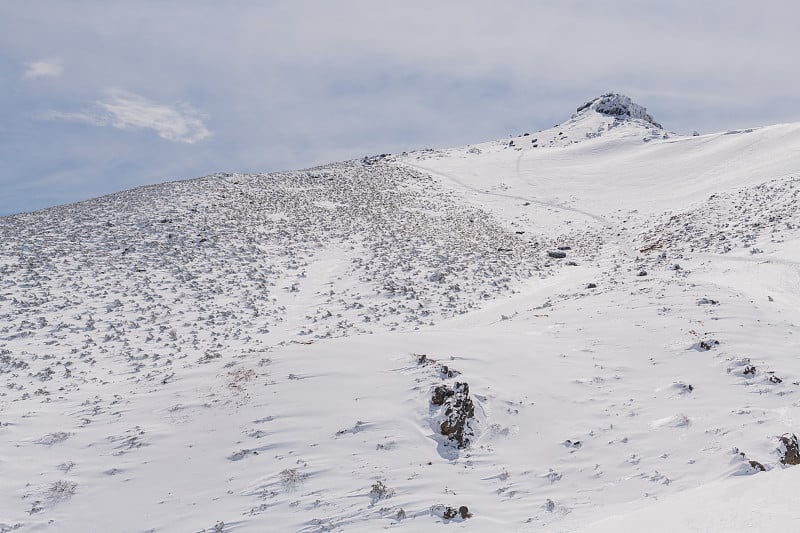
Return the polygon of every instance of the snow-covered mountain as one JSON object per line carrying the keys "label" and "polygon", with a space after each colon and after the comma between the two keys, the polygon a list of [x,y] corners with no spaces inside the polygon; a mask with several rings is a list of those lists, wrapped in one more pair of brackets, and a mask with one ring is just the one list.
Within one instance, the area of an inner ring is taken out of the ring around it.
{"label": "snow-covered mountain", "polygon": [[623,95],[607,94],[588,102],[557,128],[465,147],[377,156],[295,172],[256,175],[226,174],[135,189],[89,201],[0,219],[0,531],[433,531],[446,527],[482,531],[772,531],[800,520],[791,497],[800,487],[800,449],[800,352],[800,123],[697,136],[669,133],[642,107]]}

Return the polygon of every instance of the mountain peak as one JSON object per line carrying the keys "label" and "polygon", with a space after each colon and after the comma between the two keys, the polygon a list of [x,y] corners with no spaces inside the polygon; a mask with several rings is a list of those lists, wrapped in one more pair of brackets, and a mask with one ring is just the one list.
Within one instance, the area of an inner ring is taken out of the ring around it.
{"label": "mountain peak", "polygon": [[608,116],[614,117],[622,120],[629,119],[635,119],[642,120],[658,128],[662,128],[661,124],[655,121],[653,117],[647,112],[646,108],[632,101],[631,98],[625,95],[614,93],[606,93],[586,103],[576,109],[578,115],[587,113],[593,111]]}

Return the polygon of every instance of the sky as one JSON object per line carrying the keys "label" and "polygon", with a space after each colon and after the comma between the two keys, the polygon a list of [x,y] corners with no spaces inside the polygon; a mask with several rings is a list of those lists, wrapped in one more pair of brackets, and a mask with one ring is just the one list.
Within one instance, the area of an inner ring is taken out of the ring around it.
{"label": "sky", "polygon": [[296,169],[373,154],[462,145],[548,128],[569,118],[580,104],[610,90],[628,95],[671,131],[705,133],[800,120],[800,72],[798,65],[800,4],[793,1],[606,1],[454,0],[388,2],[377,0],[207,1],[11,0],[0,2],[0,215],[32,211],[148,184],[226,172],[266,172]]}

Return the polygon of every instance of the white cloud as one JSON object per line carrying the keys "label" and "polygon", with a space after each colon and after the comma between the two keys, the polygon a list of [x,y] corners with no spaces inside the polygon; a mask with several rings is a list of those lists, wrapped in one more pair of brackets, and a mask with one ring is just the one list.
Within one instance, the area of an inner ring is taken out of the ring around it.
{"label": "white cloud", "polygon": [[105,98],[97,101],[91,109],[77,112],[66,112],[50,111],[44,118],[77,121],[99,126],[109,126],[124,130],[150,129],[155,131],[159,137],[171,141],[191,144],[210,137],[211,133],[205,125],[199,112],[187,104],[180,104],[174,107],[152,102],[141,96],[125,91],[113,90],[108,92]]}
{"label": "white cloud", "polygon": [[27,63],[27,69],[23,75],[23,78],[27,79],[31,79],[49,77],[59,77],[63,71],[63,67],[60,61],[56,59],[47,59],[38,61]]}

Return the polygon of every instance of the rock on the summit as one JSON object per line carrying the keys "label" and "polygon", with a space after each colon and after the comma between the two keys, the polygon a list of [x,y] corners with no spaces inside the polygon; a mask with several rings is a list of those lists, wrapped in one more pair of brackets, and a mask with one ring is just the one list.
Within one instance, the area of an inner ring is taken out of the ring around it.
{"label": "rock on the summit", "polygon": [[642,120],[657,128],[662,129],[662,127],[647,111],[645,107],[635,103],[627,96],[620,94],[612,93],[608,93],[584,104],[577,109],[577,113],[583,113],[591,111],[621,119],[633,119]]}

